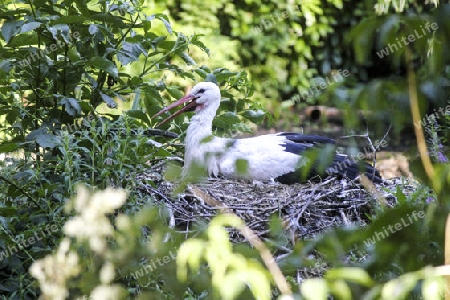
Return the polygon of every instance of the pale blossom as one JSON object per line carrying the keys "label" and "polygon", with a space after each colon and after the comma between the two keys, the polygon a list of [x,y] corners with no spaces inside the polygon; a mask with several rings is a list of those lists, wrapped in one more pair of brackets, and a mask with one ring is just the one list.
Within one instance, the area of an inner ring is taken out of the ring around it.
{"label": "pale blossom", "polygon": [[80,268],[78,264],[78,256],[76,252],[69,249],[70,245],[69,239],[65,238],[61,242],[55,255],[47,255],[47,256],[34,262],[30,268],[31,275],[36,278],[39,282],[42,293],[41,299],[47,299],[64,300],[69,294],[65,284],[70,278],[78,275],[80,271]]}

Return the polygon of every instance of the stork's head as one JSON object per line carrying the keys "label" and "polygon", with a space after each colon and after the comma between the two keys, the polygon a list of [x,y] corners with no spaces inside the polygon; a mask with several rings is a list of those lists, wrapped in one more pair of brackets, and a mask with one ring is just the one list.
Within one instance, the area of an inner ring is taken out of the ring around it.
{"label": "stork's head", "polygon": [[205,113],[211,114],[214,116],[220,104],[221,95],[219,87],[215,84],[211,82],[200,82],[194,86],[189,94],[168,106],[157,113],[154,117],[158,116],[167,111],[173,108],[181,105],[187,103],[185,106],[170,116],[159,124],[160,125],[172,119],[182,113],[188,111],[195,111],[196,114]]}

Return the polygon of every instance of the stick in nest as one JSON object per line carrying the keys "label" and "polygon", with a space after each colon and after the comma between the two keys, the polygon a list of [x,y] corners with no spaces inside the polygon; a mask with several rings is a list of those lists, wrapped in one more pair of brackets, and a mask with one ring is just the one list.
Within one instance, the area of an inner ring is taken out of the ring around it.
{"label": "stick in nest", "polygon": [[361,135],[351,135],[343,136],[340,138],[345,138],[356,137],[365,138],[368,143],[373,155],[373,166],[375,169],[377,160],[376,159],[376,154],[380,147],[380,146],[386,138],[391,128],[392,124],[391,122],[385,134],[379,143],[375,146],[369,136],[367,124],[366,125],[366,133]]}

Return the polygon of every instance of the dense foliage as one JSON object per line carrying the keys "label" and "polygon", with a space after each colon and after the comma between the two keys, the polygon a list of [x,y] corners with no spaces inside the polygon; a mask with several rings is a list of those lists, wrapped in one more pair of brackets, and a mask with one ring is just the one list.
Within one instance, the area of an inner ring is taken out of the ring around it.
{"label": "dense foliage", "polygon": [[[299,289],[303,298],[326,299],[328,292],[342,299],[377,298],[390,299],[395,291],[398,299],[423,296],[434,300],[443,282],[438,275],[449,274],[449,270],[430,267],[444,264],[444,225],[450,206],[445,197],[450,190],[450,169],[448,163],[449,129],[448,96],[450,33],[450,5],[422,4],[417,1],[306,1],[300,5],[289,1],[258,1],[232,2],[217,0],[208,2],[171,0],[163,3],[139,1],[7,1],[0,3],[1,34],[0,45],[0,152],[5,154],[0,164],[0,291],[3,299],[34,299],[56,282],[63,300],[66,287],[71,298],[112,293],[150,299],[184,299],[270,297],[279,293],[279,278],[262,266],[259,252],[248,245],[232,246],[224,226],[246,229],[234,216],[221,216],[194,238],[176,232],[167,225],[167,211],[135,191],[137,177],[167,157],[178,158],[182,150],[178,141],[188,126],[184,115],[155,131],[151,117],[165,104],[184,95],[184,86],[203,80],[216,81],[222,88],[223,102],[214,124],[217,135],[232,135],[238,131],[251,131],[247,121],[261,122],[267,114],[257,101],[264,97],[277,100],[264,103],[278,116],[282,110],[278,100],[291,98],[343,70],[350,71],[350,77],[337,81],[316,95],[296,102],[314,102],[317,96],[346,110],[346,128],[359,128],[355,108],[378,112],[368,118],[381,124],[378,133],[385,131],[388,122],[398,134],[406,125],[416,132],[418,147],[411,150],[419,153],[413,164],[413,172],[423,183],[412,196],[406,197],[400,187],[395,192],[399,203],[393,209],[375,203],[371,225],[364,229],[353,227],[337,229],[309,241],[298,242],[280,266],[296,295],[295,270],[319,264],[333,267],[324,278],[307,280]],[[395,220],[410,218],[415,211],[425,215],[397,233],[375,243],[364,243]],[[92,194],[77,184],[96,190],[113,187],[126,189],[130,194],[110,191]],[[145,267],[167,258],[167,262],[155,272],[148,272]],[[44,274],[45,265],[60,270],[61,274]],[[411,35],[417,37],[407,46],[402,39]],[[271,229],[281,228],[281,222],[274,220]],[[287,245],[269,245],[271,252]],[[342,257],[350,254],[353,259],[345,262]],[[182,245],[176,262],[173,255]],[[309,259],[313,251],[320,260]],[[33,263],[32,275],[27,271]]]}
{"label": "dense foliage", "polygon": [[[0,179],[2,188],[1,267],[1,290],[13,297],[35,299],[36,291],[27,272],[31,263],[56,247],[65,221],[64,205],[74,192],[77,184],[82,183],[92,188],[101,189],[112,186],[133,190],[136,176],[144,171],[149,162],[157,161],[167,156],[179,154],[179,148],[165,149],[155,140],[160,136],[177,136],[160,130],[147,130],[152,124],[150,117],[163,106],[164,99],[171,100],[183,96],[184,90],[173,81],[165,80],[168,71],[177,77],[192,80],[214,80],[225,86],[225,95],[229,99],[216,123],[218,130],[224,134],[231,134],[237,130],[249,130],[239,116],[255,121],[264,117],[264,112],[248,100],[252,90],[244,72],[233,72],[223,69],[211,70],[205,66],[198,67],[189,55],[189,47],[198,47],[201,51],[209,52],[197,35],[186,36],[173,30],[164,14],[145,15],[143,7],[129,2],[118,4],[99,2],[92,7],[82,1],[54,3],[42,1],[26,4],[5,2],[1,4],[2,34],[0,84],[1,135],[0,152],[16,153],[2,160]],[[171,127],[181,134],[186,125],[180,117]],[[137,200],[132,198],[128,203],[128,209],[132,211]],[[119,105],[131,107],[122,113],[115,108]],[[47,225],[53,225],[55,230],[46,233]]]}

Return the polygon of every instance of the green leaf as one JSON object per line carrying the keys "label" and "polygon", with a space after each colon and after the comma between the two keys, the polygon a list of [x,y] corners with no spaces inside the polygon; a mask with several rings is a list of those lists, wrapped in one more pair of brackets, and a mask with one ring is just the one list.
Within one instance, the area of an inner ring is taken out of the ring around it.
{"label": "green leaf", "polygon": [[216,117],[213,122],[214,125],[220,128],[227,129],[231,128],[232,126],[233,125],[240,122],[240,120],[238,116],[233,112],[226,112]]}
{"label": "green leaf", "polygon": [[155,18],[161,20],[166,28],[166,29],[170,35],[173,31],[172,29],[169,21],[167,16],[166,15],[161,13],[158,13],[147,17],[147,20],[150,21],[154,20]]}
{"label": "green leaf", "polygon": [[350,38],[352,39],[354,47],[354,51],[356,55],[356,61],[361,64],[366,64],[369,60],[369,56],[371,55],[371,51],[374,39],[373,38],[374,33],[376,28],[379,28],[379,20],[373,17],[362,20],[358,25],[354,26],[350,33]]}
{"label": "green leaf", "polygon": [[143,28],[145,33],[147,34],[151,28],[151,22],[147,20],[143,20],[142,22]]}
{"label": "green leaf", "polygon": [[[4,10],[0,11],[0,19],[10,19],[17,18],[18,15],[24,15],[28,16],[32,14],[32,13],[30,10],[22,8],[15,7],[15,9],[13,10]],[[5,2],[4,0],[3,3]]]}
{"label": "green leaf", "polygon": [[444,278],[440,277],[432,277],[430,278],[425,278],[422,284],[422,295],[424,300],[428,300],[441,299],[442,294],[441,293],[440,288],[441,286],[445,286],[446,289],[450,288],[444,284]]}
{"label": "green leaf", "polygon": [[244,175],[248,173],[249,164],[247,160],[245,159],[238,158],[235,162],[236,166],[237,173],[240,175]]}
{"label": "green leaf", "polygon": [[185,62],[189,65],[196,65],[196,63],[187,53],[183,52],[180,56],[183,60]]}
{"label": "green leaf", "polygon": [[91,11],[88,9],[86,1],[80,0],[75,0],[76,6],[83,16],[90,17]]}
{"label": "green leaf", "polygon": [[116,65],[111,61],[104,57],[95,56],[89,60],[89,65],[96,68],[103,70],[109,74],[115,77],[118,77],[118,70]]}
{"label": "green leaf", "polygon": [[12,69],[13,65],[14,64],[11,64],[9,60],[4,60],[0,62],[0,70],[1,70],[6,73],[7,73]]}
{"label": "green leaf", "polygon": [[307,279],[301,284],[300,289],[303,297],[308,300],[325,300],[327,299],[327,295],[328,287],[327,282],[323,279],[316,278],[312,279]]}
{"label": "green leaf", "polygon": [[325,275],[325,279],[337,280],[341,279],[369,287],[373,285],[374,282],[367,272],[363,268],[349,267],[344,267],[340,268],[330,269]]}
{"label": "green leaf", "polygon": [[175,162],[170,161],[167,163],[167,167],[165,169],[164,176],[166,180],[171,181],[179,180],[181,176],[182,171],[182,167],[178,164]]}
{"label": "green leaf", "polygon": [[209,73],[200,68],[198,68],[193,71],[195,72],[203,79],[205,79],[207,76],[208,74]]}
{"label": "green leaf", "polygon": [[352,300],[352,295],[351,290],[347,283],[343,280],[335,280],[337,281],[328,282],[329,287],[331,292],[334,296],[337,296],[336,299],[348,300]]}
{"label": "green leaf", "polygon": [[126,111],[126,114],[132,117],[143,121],[149,125],[151,125],[151,122],[146,114],[141,110],[130,110]]}
{"label": "green leaf", "polygon": [[202,255],[205,248],[205,242],[198,239],[189,239],[182,244],[179,249],[176,261],[177,265],[177,274],[180,281],[184,281],[187,279],[188,265],[193,271],[197,271],[200,266]]}
{"label": "green leaf", "polygon": [[6,116],[6,120],[9,124],[13,124],[16,120],[18,116],[19,118],[20,113],[19,109],[15,108],[12,109],[12,110],[8,112]]}
{"label": "green leaf", "polygon": [[247,110],[242,113],[242,115],[243,117],[255,123],[261,122],[264,118],[266,114],[263,110]]}
{"label": "green leaf", "polygon": [[51,22],[52,25],[61,24],[83,24],[84,22],[89,20],[90,19],[86,17],[81,15],[70,15],[68,16],[63,16]]}
{"label": "green leaf", "polygon": [[[244,290],[246,283],[244,280],[242,272],[236,271],[229,271],[224,277],[221,281],[221,283],[218,287],[220,290],[220,294],[223,299],[238,299],[239,294]],[[258,282],[257,287],[262,285],[262,282]],[[251,288],[254,286],[248,283],[249,287]],[[267,297],[270,292],[263,295]],[[265,299],[260,297],[254,299]]]}
{"label": "green leaf", "polygon": [[[175,43],[174,41],[165,41],[167,38],[167,36],[159,36],[155,38],[154,38],[151,43],[153,51],[154,50],[156,50],[156,46],[168,50],[172,49],[172,48]],[[158,52],[154,53],[157,54]]]}
{"label": "green leaf", "polygon": [[219,82],[225,81],[239,73],[235,72],[232,72],[228,70],[221,68],[213,71],[216,77]]}
{"label": "green leaf", "polygon": [[195,45],[207,53],[208,56],[210,56],[210,52],[209,48],[207,48],[205,44],[198,39],[198,38],[203,35],[195,35],[191,42],[194,46]]}
{"label": "green leaf", "polygon": [[6,153],[16,151],[18,148],[18,144],[14,142],[6,142],[2,144],[0,144],[0,153]]}
{"label": "green leaf", "polygon": [[179,89],[172,87],[167,87],[167,91],[171,96],[172,97],[176,99],[179,99],[183,97],[184,96],[183,91],[182,93]]}
{"label": "green leaf", "polygon": [[3,37],[6,43],[10,43],[9,42],[12,37],[13,36],[19,32],[19,30],[24,22],[25,21],[18,20],[14,20],[12,21],[8,21],[4,22],[1,30]]}
{"label": "green leaf", "polygon": [[209,75],[208,73],[205,79],[206,82],[212,82],[218,84],[218,81],[216,77],[213,73],[209,73]]}
{"label": "green leaf", "polygon": [[67,55],[68,57],[72,63],[74,63],[80,61],[81,59],[80,53],[77,51],[76,47],[72,47],[68,50]]}
{"label": "green leaf", "polygon": [[163,102],[163,100],[157,89],[153,87],[149,86],[145,87],[144,87],[142,92],[144,95],[143,103],[145,107],[146,111],[149,116],[152,116],[158,112],[161,108],[161,106]]}
{"label": "green leaf", "polygon": [[400,26],[400,20],[398,16],[396,15],[392,15],[385,20],[379,30],[379,43],[378,47],[385,47],[390,43],[396,43],[395,38],[398,34],[398,30]]}
{"label": "green leaf", "polygon": [[117,52],[117,57],[122,64],[125,65],[131,62],[138,60],[139,56],[142,54],[146,55],[147,53],[140,43],[134,43],[124,42],[122,45],[121,49]]}
{"label": "green leaf", "polygon": [[65,109],[68,114],[72,116],[76,116],[81,115],[81,107],[77,99],[73,98],[63,98],[62,103],[65,105]]}
{"label": "green leaf", "polygon": [[117,105],[113,99],[109,96],[103,93],[100,93],[102,99],[106,104],[109,108],[116,108],[117,106]]}
{"label": "green leaf", "polygon": [[90,18],[103,22],[109,23],[115,26],[116,27],[123,28],[128,27],[128,25],[124,23],[120,17],[111,15],[111,14],[102,13],[92,14],[90,17]]}
{"label": "green leaf", "polygon": [[30,22],[25,24],[24,24],[21,29],[20,33],[25,33],[33,30],[39,27],[43,23],[37,22]]}
{"label": "green leaf", "polygon": [[401,276],[395,279],[388,281],[383,287],[381,293],[381,300],[398,299],[406,299],[409,294],[414,288],[420,279],[418,274],[410,273]]}
{"label": "green leaf", "polygon": [[36,174],[31,170],[25,170],[27,171],[22,171],[14,174],[12,177],[13,180],[18,181],[28,181]]}
{"label": "green leaf", "polygon": [[0,207],[0,216],[5,217],[12,217],[17,216],[18,211],[17,208],[11,207]]}
{"label": "green leaf", "polygon": [[395,195],[399,204],[405,204],[407,199],[406,196],[401,189],[401,187],[399,186],[397,186]]}
{"label": "green leaf", "polygon": [[52,149],[60,145],[60,138],[57,136],[50,134],[41,134],[36,137],[36,141],[38,144],[40,146],[44,148],[48,148]]}
{"label": "green leaf", "polygon": [[[39,39],[37,34],[33,34],[29,35],[24,34],[22,35],[14,35],[14,39],[11,39],[10,43],[9,44],[10,47],[18,48],[24,46],[25,46],[29,47],[30,45],[34,45],[38,44]],[[30,47],[29,49],[27,50],[32,51]]]}
{"label": "green leaf", "polygon": [[51,33],[54,39],[57,40],[60,35],[64,40],[66,43],[70,43],[71,39],[70,34],[70,27],[66,24],[57,24],[53,26],[47,28]]}
{"label": "green leaf", "polygon": [[171,50],[180,55],[182,52],[186,50],[188,45],[186,36],[182,33],[178,33],[177,36],[177,38],[173,47]]}

